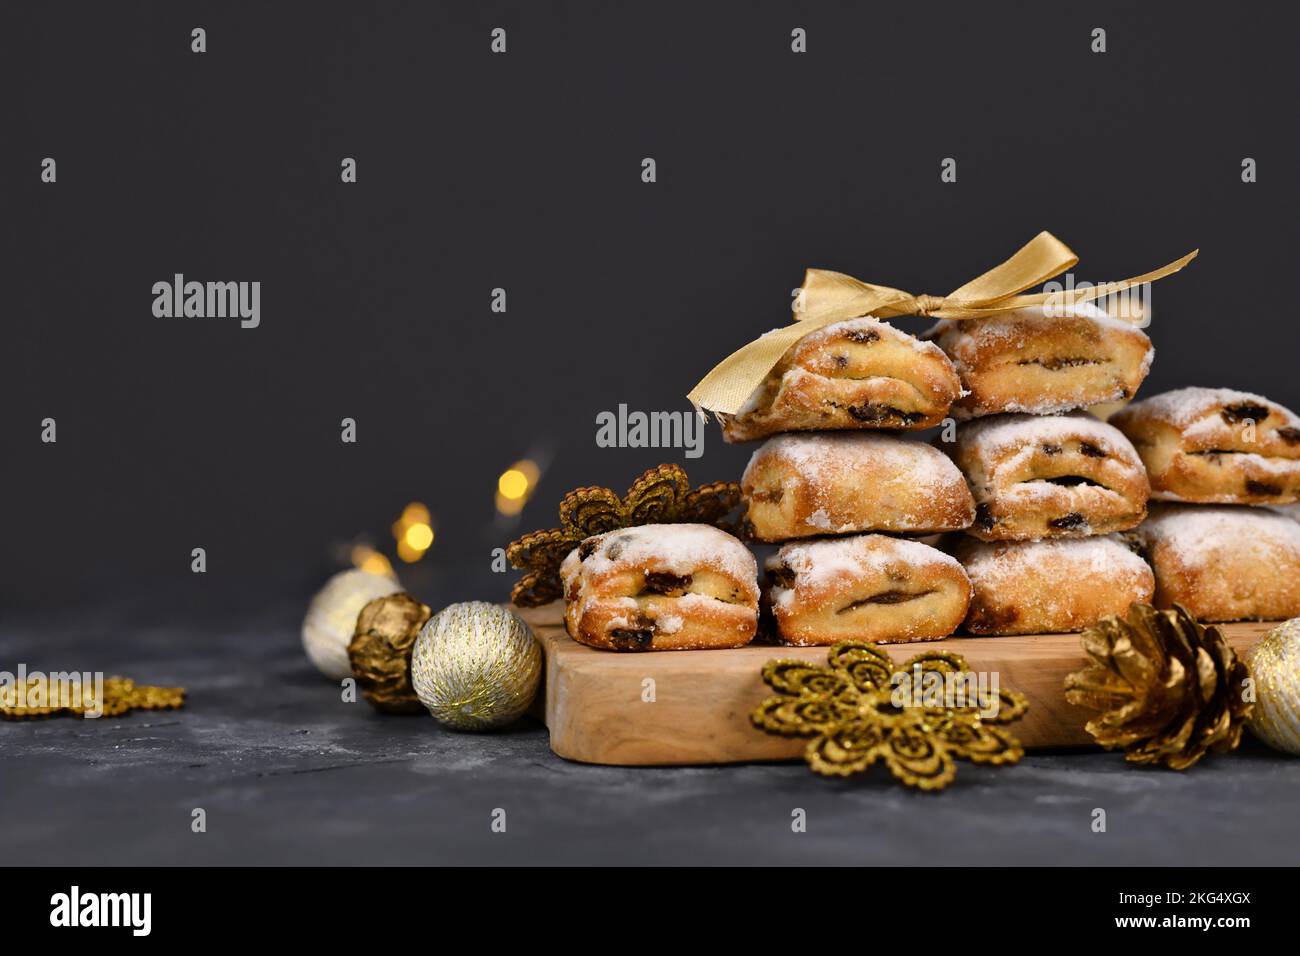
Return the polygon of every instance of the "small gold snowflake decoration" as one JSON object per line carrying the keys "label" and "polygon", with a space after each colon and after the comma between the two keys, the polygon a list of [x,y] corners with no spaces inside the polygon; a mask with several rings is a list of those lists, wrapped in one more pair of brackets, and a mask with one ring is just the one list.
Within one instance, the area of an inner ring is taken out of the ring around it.
{"label": "small gold snowflake decoration", "polygon": [[185,689],[135,684],[133,680],[121,677],[107,677],[99,685],[75,683],[64,686],[43,675],[28,677],[24,686],[14,683],[0,687],[0,719],[17,720],[67,715],[119,717],[135,710],[180,709],[184,703]]}
{"label": "small gold snowflake decoration", "polygon": [[761,678],[780,695],[766,699],[750,716],[758,729],[777,735],[811,738],[804,755],[813,771],[827,776],[846,776],[863,771],[880,759],[902,783],[925,790],[942,789],[956,777],[955,757],[990,765],[1014,764],[1024,755],[1019,741],[1000,726],[1022,717],[1029,707],[1023,694],[990,687],[988,678],[972,673],[961,656],[937,651],[922,653],[898,667],[878,645],[859,642],[841,642],[830,648],[826,667],[788,659],[768,661]]}
{"label": "small gold snowflake decoration", "polygon": [[641,474],[623,498],[607,487],[585,487],[568,492],[559,506],[560,527],[531,533],[510,543],[505,554],[514,567],[528,572],[512,589],[512,602],[519,607],[535,607],[563,597],[558,568],[565,557],[587,537],[613,530],[648,524],[696,522],[730,529],[729,515],[741,502],[741,490],[736,482],[713,482],[691,490],[686,472],[677,464],[661,464]]}

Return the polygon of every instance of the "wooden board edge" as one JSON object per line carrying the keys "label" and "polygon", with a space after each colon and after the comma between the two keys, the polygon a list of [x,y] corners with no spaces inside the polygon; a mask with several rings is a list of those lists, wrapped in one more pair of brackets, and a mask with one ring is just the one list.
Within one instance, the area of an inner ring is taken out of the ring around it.
{"label": "wooden board edge", "polygon": [[[748,647],[741,650],[753,666],[744,674],[736,674],[737,657],[712,658],[727,663],[727,673],[691,670],[699,655],[735,655],[737,651],[691,651],[631,654],[596,651],[573,642],[565,632],[553,605],[526,614],[543,648],[545,661],[543,686],[534,710],[547,726],[552,750],[563,759],[586,764],[620,766],[696,766],[788,761],[801,757],[807,740],[770,736],[748,726],[748,714],[769,692],[759,678],[760,659],[788,656],[811,660],[823,659],[827,648]],[[1076,635],[1044,635],[1033,638],[1037,649],[1046,641],[1057,645],[1033,660],[1007,660],[997,649],[1010,647],[1009,638],[953,638],[942,641],[889,646],[900,662],[922,650],[942,647],[978,659],[981,666],[992,664],[1004,676],[1002,686],[1023,691],[1031,702],[1028,716],[1012,727],[1030,751],[1094,747],[1083,726],[1089,713],[1068,703],[1057,690],[1067,674],[1087,663]],[[671,712],[637,710],[654,704],[633,701],[643,675],[660,677],[668,673],[682,695],[699,695],[700,723],[684,729]],[[622,701],[603,710],[604,721],[598,734],[585,724],[580,702],[608,698],[613,680],[621,684]],[[1228,625],[1225,630],[1238,654],[1247,651],[1274,623]],[[726,731],[720,736],[700,727],[719,720]],[[1033,680],[1016,679],[1025,667],[1038,673]]]}

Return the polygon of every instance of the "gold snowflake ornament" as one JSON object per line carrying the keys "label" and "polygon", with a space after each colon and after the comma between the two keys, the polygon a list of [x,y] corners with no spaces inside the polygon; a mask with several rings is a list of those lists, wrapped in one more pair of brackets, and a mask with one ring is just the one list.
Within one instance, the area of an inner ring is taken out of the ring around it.
{"label": "gold snowflake ornament", "polygon": [[1022,717],[1029,707],[1023,694],[986,686],[958,655],[935,651],[920,654],[899,667],[878,645],[860,642],[841,642],[830,648],[826,667],[788,659],[768,661],[762,672],[763,681],[779,694],[764,701],[750,716],[758,729],[777,735],[811,738],[804,755],[813,771],[827,776],[845,776],[862,772],[880,759],[902,783],[928,791],[942,789],[956,777],[955,757],[990,766],[1016,763],[1024,753],[1019,741],[1000,726]]}
{"label": "gold snowflake ornament", "polygon": [[70,693],[43,676],[27,678],[26,687],[19,687],[16,683],[0,688],[0,719],[19,720],[66,715],[118,717],[135,710],[179,709],[184,703],[185,689],[135,684],[133,680],[121,677],[109,677],[103,680],[102,687],[76,684]]}

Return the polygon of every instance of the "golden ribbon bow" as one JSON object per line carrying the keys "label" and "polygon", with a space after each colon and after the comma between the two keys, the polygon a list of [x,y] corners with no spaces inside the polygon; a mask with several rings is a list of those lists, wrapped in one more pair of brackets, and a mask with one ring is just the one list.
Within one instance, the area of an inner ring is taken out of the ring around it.
{"label": "golden ribbon bow", "polygon": [[1022,291],[1045,282],[1078,264],[1078,257],[1057,238],[1044,230],[1007,260],[945,296],[914,295],[902,290],[864,282],[842,273],[809,268],[796,302],[793,324],[770,331],[728,356],[708,373],[687,396],[695,408],[736,415],[792,345],[810,333],[838,321],[870,315],[882,319],[900,316],[924,316],[953,320],[979,319],[1051,301],[1062,307],[1109,296],[1178,272],[1198,254],[1198,249],[1165,266],[1136,277],[1085,288],[1021,295]]}

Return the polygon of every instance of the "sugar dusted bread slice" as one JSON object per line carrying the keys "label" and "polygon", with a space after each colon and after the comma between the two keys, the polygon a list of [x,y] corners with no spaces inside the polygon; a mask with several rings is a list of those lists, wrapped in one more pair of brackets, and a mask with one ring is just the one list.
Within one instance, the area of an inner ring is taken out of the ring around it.
{"label": "sugar dusted bread slice", "polygon": [[970,584],[958,561],[940,551],[919,542],[871,534],[786,544],[765,563],[767,586],[764,599],[782,642],[797,645],[828,645],[843,640],[864,640],[885,643],[931,640],[950,635],[964,619],[970,598]]}
{"label": "sugar dusted bread slice", "polygon": [[868,431],[778,435],[764,443],[753,455],[740,481],[747,505],[747,520],[756,539],[772,542],[824,535],[876,531],[920,534],[967,528],[974,517],[974,502],[959,469],[945,454],[922,442]]}
{"label": "sugar dusted bread slice", "polygon": [[758,605],[757,567],[754,556],[738,539],[712,526],[700,524],[660,524],[613,531],[587,538],[560,565],[566,603],[565,623],[570,636],[581,643],[608,650],[674,650],[735,647],[749,643],[756,633]]}
{"label": "sugar dusted bread slice", "polygon": [[724,438],[729,442],[749,441],[782,432],[818,430],[897,429],[923,429],[940,423],[962,387],[952,364],[940,349],[875,318],[859,318],[829,325],[800,339],[779,362],[737,416],[722,416]]}
{"label": "sugar dusted bread slice", "polygon": [[1244,506],[1162,505],[1153,505],[1151,515],[1134,533],[1155,572],[1155,604],[1163,608],[1179,603],[1196,617],[1205,621],[1276,620],[1300,616],[1300,522],[1267,509]]}
{"label": "sugar dusted bread slice", "polygon": [[1078,539],[1011,542],[984,542],[968,537],[956,542],[954,554],[964,567],[972,585],[973,597],[964,628],[974,635],[1036,634],[1080,631],[1109,615],[1124,615],[1132,603],[1150,601],[1154,586],[1153,572],[1144,560],[1113,535]]}
{"label": "sugar dusted bread slice", "polygon": [[1154,497],[1159,500],[1232,504],[1285,504],[1300,501],[1300,416],[1263,396],[1228,389],[1191,387],[1166,392],[1134,403],[1114,414],[1109,421],[1128,436],[1146,465]]}
{"label": "sugar dusted bread slice", "polygon": [[1061,316],[1036,307],[978,320],[942,320],[925,334],[950,357],[967,392],[952,408],[953,418],[968,418],[1007,412],[1047,415],[1131,398],[1147,375],[1154,353],[1149,338],[1139,329],[1088,304],[1080,304]]}
{"label": "sugar dusted bread slice", "polygon": [[1057,416],[997,415],[966,422],[958,430],[951,454],[969,483],[978,509],[969,533],[984,540],[1019,540],[1090,536],[1131,529],[1145,517],[1149,488],[1145,468],[1133,447],[1119,430],[1083,412]]}

